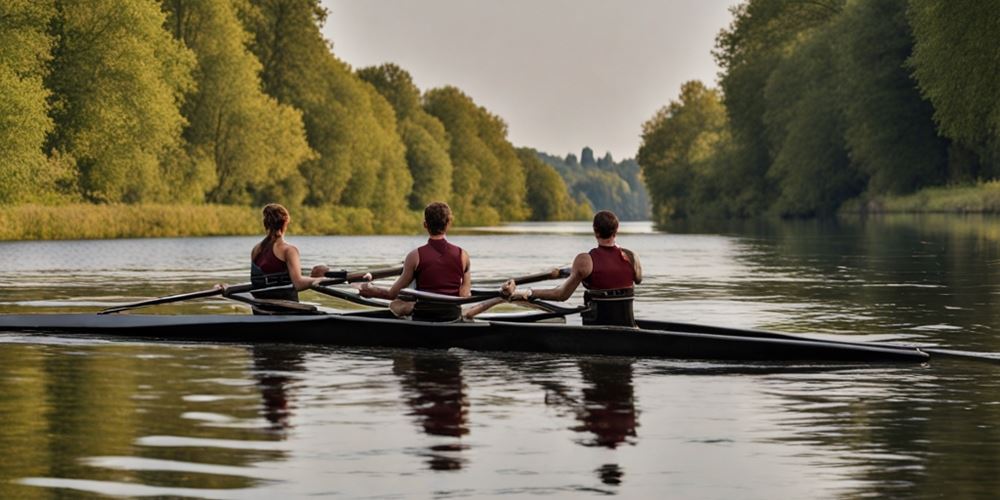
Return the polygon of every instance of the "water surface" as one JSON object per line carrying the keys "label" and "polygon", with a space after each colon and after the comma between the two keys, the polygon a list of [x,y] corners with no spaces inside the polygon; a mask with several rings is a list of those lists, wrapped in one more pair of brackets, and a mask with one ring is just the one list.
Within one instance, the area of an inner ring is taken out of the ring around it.
{"label": "water surface", "polygon": [[[1000,395],[997,364],[939,360],[925,366],[768,364],[413,350],[355,349],[303,345],[222,345],[108,341],[7,332],[0,334],[0,447],[0,497],[41,497],[72,493],[219,498],[279,498],[324,495],[357,498],[525,496],[597,496],[702,498],[991,497],[1000,489]],[[647,276],[636,303],[636,316],[861,339],[924,343],[968,350],[999,351],[1000,220],[986,217],[900,217],[834,224],[811,222],[652,231],[648,223],[627,226],[619,242],[639,253]],[[92,311],[117,302],[244,281],[248,251],[256,237],[0,243],[0,312]],[[484,282],[564,264],[594,244],[586,224],[534,224],[452,236],[472,254],[473,278]],[[352,269],[396,264],[422,237],[294,237],[306,264],[321,262]],[[160,307],[149,312],[246,312],[242,305],[207,299],[194,304]],[[349,307],[332,299],[303,295],[325,307]]]}

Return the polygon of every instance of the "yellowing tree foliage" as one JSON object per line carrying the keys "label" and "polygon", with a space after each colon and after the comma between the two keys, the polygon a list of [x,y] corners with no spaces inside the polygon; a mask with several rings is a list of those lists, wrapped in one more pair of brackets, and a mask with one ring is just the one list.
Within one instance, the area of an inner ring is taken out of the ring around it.
{"label": "yellowing tree foliage", "polygon": [[184,120],[179,109],[184,94],[193,88],[192,70],[195,64],[195,55],[163,29],[165,15],[154,1],[80,0],[57,0],[52,30],[57,40],[48,86],[53,94],[52,114],[56,127],[50,141],[52,148],[75,159],[79,171],[82,194],[89,200],[105,202],[135,202],[165,199],[169,192],[161,169],[165,155],[178,147]]}

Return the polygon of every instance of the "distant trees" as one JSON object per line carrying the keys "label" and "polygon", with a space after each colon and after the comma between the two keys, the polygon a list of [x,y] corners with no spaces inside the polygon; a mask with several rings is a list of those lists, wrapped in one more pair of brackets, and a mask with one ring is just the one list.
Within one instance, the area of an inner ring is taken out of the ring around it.
{"label": "distant trees", "polygon": [[[631,158],[616,163],[609,152],[594,163],[585,166],[577,160],[577,156],[571,153],[562,158],[542,153],[537,153],[538,157],[555,168],[567,185],[570,196],[574,199],[581,214],[576,218],[589,219],[595,210],[612,210],[623,220],[646,220],[650,217],[647,191],[639,165]],[[593,157],[593,151],[587,146],[581,156]]]}
{"label": "distant trees", "polygon": [[530,219],[535,221],[556,220],[570,220],[589,219],[593,213],[589,204],[584,200],[577,200],[572,197],[563,179],[554,167],[542,161],[535,150],[528,148],[518,148],[517,153],[519,159],[524,166],[528,181],[527,185],[526,200],[531,212]]}
{"label": "distant trees", "polygon": [[393,63],[355,71],[335,56],[320,30],[328,14],[318,0],[10,0],[0,3],[0,204],[80,202],[105,203],[209,203],[243,205],[277,201],[293,206],[340,207],[377,231],[411,227],[419,209],[432,200],[452,202],[462,224],[579,217],[582,205],[569,195],[562,177],[531,154],[517,151],[507,138],[507,123],[452,86],[421,93],[407,72]]}
{"label": "distant trees", "polygon": [[650,187],[656,219],[661,223],[676,217],[732,217],[772,213],[788,216],[830,215],[846,200],[868,194],[904,194],[929,185],[998,177],[996,141],[999,121],[990,121],[1000,107],[995,76],[1000,69],[997,45],[991,42],[1000,23],[1000,11],[994,3],[961,6],[921,0],[747,0],[733,9],[734,21],[718,35],[715,55],[722,69],[719,93],[691,81],[682,86],[680,98],[658,112],[645,126],[638,158]]}

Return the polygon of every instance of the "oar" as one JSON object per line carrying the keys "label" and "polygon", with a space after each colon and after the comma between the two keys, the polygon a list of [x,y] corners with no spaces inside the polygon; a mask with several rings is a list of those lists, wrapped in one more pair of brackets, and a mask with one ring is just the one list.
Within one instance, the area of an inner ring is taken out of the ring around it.
{"label": "oar", "polygon": [[[162,297],[113,307],[107,308],[100,311],[96,314],[106,314],[115,313],[131,309],[195,299],[215,296],[223,294],[224,288],[220,286],[216,286],[211,289]],[[245,285],[236,285],[228,288],[241,287]],[[248,284],[246,289],[249,290]]]}
{"label": "oar", "polygon": [[[557,279],[569,277],[572,268],[568,267],[554,268],[548,271],[512,278],[518,285],[523,284],[535,283],[547,280]],[[485,289],[480,288],[476,289],[472,289],[472,296],[487,298],[500,296],[499,290],[493,289]]]}
{"label": "oar", "polygon": [[[224,287],[217,286],[207,290],[174,295],[106,308],[97,314],[106,314],[115,313],[137,308],[221,295],[230,296],[234,294],[243,293],[254,291],[250,283],[241,284]],[[367,271],[360,271],[352,273],[347,273],[343,271],[332,271],[325,274],[331,278],[319,282],[324,285],[329,285],[354,282],[366,281],[369,273],[372,280],[400,274],[402,270],[402,266],[391,268],[384,268]]]}
{"label": "oar", "polygon": [[934,348],[917,346],[909,346],[920,350],[929,354],[932,360],[936,357],[970,360],[995,364],[1000,364],[1000,354],[996,353],[990,353]]}

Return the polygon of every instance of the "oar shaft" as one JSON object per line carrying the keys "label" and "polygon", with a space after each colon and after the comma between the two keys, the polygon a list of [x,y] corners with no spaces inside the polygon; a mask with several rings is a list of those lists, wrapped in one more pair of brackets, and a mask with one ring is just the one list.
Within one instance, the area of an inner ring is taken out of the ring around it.
{"label": "oar shaft", "polygon": [[157,298],[139,302],[107,308],[97,314],[106,314],[119,312],[130,309],[163,304],[193,299],[215,296],[223,294],[223,288],[215,288],[206,290]]}

